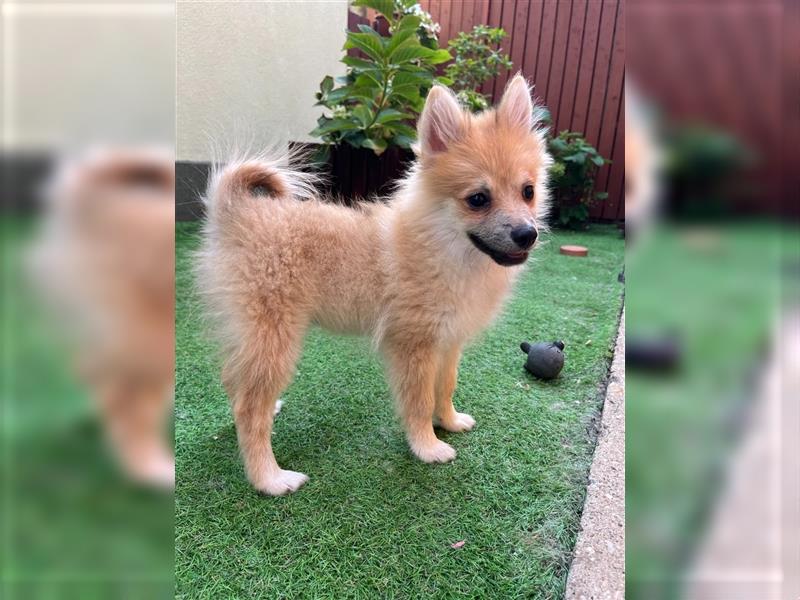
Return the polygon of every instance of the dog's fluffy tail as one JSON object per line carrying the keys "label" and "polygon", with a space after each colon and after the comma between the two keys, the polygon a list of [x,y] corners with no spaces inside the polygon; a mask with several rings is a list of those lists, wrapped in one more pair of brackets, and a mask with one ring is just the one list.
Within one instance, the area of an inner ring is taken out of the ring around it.
{"label": "dog's fluffy tail", "polygon": [[204,199],[209,225],[225,228],[225,224],[233,224],[252,211],[269,210],[269,202],[275,200],[303,200],[314,196],[314,186],[318,179],[315,174],[303,171],[291,166],[304,158],[301,152],[291,150],[279,153],[271,150],[255,156],[237,158],[224,164],[215,164],[210,175],[208,189]]}

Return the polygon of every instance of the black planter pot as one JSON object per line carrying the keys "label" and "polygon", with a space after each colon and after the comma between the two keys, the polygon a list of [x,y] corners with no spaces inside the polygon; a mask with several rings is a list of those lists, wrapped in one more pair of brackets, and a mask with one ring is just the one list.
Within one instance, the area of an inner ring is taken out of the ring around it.
{"label": "black planter pot", "polygon": [[354,147],[345,144],[335,147],[331,147],[328,161],[329,173],[329,192],[340,197],[348,204],[355,200],[387,195],[391,192],[393,183],[404,173],[413,160],[413,152],[397,147],[390,147],[378,157],[372,150]]}

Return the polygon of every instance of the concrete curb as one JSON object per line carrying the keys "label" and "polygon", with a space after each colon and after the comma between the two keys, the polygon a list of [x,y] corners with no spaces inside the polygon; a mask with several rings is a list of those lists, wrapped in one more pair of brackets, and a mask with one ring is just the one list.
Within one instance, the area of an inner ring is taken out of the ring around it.
{"label": "concrete curb", "polygon": [[625,316],[623,309],[603,409],[600,430],[591,468],[581,524],[570,569],[565,596],[566,600],[614,600],[624,598],[625,558]]}

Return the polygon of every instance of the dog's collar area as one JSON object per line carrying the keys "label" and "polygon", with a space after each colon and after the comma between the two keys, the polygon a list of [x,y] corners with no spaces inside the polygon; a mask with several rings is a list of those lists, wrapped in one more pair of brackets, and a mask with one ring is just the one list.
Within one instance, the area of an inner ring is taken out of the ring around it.
{"label": "dog's collar area", "polygon": [[527,260],[529,252],[525,251],[517,253],[506,253],[496,250],[484,242],[480,237],[473,233],[468,232],[468,236],[470,240],[476,248],[491,258],[498,264],[502,266],[515,266],[523,263]]}

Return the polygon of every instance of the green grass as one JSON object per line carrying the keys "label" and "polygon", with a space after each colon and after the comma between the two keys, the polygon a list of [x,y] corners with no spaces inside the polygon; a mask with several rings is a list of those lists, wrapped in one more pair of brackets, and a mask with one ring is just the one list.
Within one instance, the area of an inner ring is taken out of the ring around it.
{"label": "green grass", "polygon": [[0,597],[5,599],[50,598],[165,598],[173,596],[173,501],[171,495],[149,492],[127,483],[109,454],[86,391],[71,373],[74,360],[60,341],[59,330],[38,308],[37,298],[30,288],[23,266],[26,247],[36,222],[30,218],[0,220],[0,241],[2,248],[3,361],[0,370],[2,385],[2,429],[0,495],[2,546],[0,550]]}
{"label": "green grass", "polygon": [[627,338],[673,333],[683,342],[682,368],[670,375],[654,376],[628,369],[626,385],[627,402],[626,445],[626,570],[628,598],[654,600],[680,598],[685,572],[705,528],[740,429],[749,418],[747,412],[780,310],[783,275],[797,269],[797,260],[790,250],[798,248],[798,234],[768,223],[719,226],[700,235],[705,239],[696,244],[697,231],[664,226],[636,247],[627,267],[626,324]]}
{"label": "green grass", "polygon": [[[309,474],[311,481],[292,497],[270,498],[258,495],[245,480],[227,398],[219,382],[219,361],[204,331],[190,273],[190,252],[197,244],[197,223],[177,226],[176,534],[176,589],[178,598],[439,598],[462,597],[507,598],[561,598],[579,523],[594,442],[594,430],[623,295],[616,276],[622,267],[624,242],[614,228],[597,226],[583,233],[554,232],[536,254],[500,320],[464,354],[454,404],[477,418],[477,429],[467,434],[441,434],[460,454],[452,464],[431,466],[411,458],[379,362],[364,339],[335,336],[315,328],[308,337],[295,380],[283,395],[286,403],[276,422],[273,445],[281,466]],[[549,383],[536,381],[524,371],[520,340],[565,340],[566,366],[559,379]],[[580,243],[591,248],[588,259],[559,256],[559,244]],[[462,539],[467,542],[460,550],[449,547]]]}

